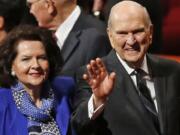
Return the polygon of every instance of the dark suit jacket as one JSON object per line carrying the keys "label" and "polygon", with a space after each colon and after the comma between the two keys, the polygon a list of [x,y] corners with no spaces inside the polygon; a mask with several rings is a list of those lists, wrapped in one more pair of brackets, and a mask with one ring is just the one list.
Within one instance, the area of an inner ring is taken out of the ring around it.
{"label": "dark suit jacket", "polygon": [[107,34],[106,31],[106,23],[100,20],[89,14],[87,14],[82,11],[77,21],[74,26],[72,31],[76,31],[84,29],[92,28],[96,28],[97,29],[105,34]]}
{"label": "dark suit jacket", "polygon": [[[110,45],[109,40],[105,31],[103,33],[103,26],[100,21],[88,15],[86,19],[86,15],[82,13],[77,21],[74,26],[72,30],[68,36],[61,51],[63,59],[64,59],[64,65],[62,69],[62,74],[73,76],[76,70],[80,67],[86,64],[92,59],[99,57],[105,56],[109,52],[111,48]],[[99,27],[101,29],[96,29]],[[100,27],[101,25],[102,29]]]}
{"label": "dark suit jacket", "polygon": [[[153,125],[149,120],[137,93],[136,87],[134,85],[130,77],[118,59],[116,55],[114,49],[108,56],[104,58],[104,62],[109,72],[116,71],[116,79],[114,87],[112,92],[108,99],[103,112],[94,120],[90,120],[88,117],[88,108],[87,106],[89,98],[91,95],[91,91],[87,84],[81,77],[83,73],[79,72],[78,82],[79,86],[77,90],[76,94],[74,98],[74,105],[75,110],[72,117],[72,123],[75,128],[78,132],[78,135],[142,135],[158,135]],[[152,76],[154,80],[155,90],[157,98],[159,120],[160,124],[160,129],[161,135],[180,135],[180,110],[179,106],[180,102],[180,85],[179,81],[180,77],[180,66],[175,62],[158,58],[148,54],[148,64],[151,71]]]}
{"label": "dark suit jacket", "polygon": [[[27,117],[24,116],[18,109],[15,103],[12,94],[12,89],[0,88],[0,135],[28,135],[27,124]],[[57,98],[57,105],[55,109],[55,113],[56,113],[55,119],[59,128],[60,128],[61,132],[62,135],[76,135],[74,133],[72,134],[70,133],[70,129],[68,132],[69,125],[69,121],[71,112],[71,110],[69,106],[69,98],[68,100],[69,95],[72,91],[74,86],[74,81],[71,79],[73,78],[63,77],[56,77],[52,82],[52,87],[56,94]]]}

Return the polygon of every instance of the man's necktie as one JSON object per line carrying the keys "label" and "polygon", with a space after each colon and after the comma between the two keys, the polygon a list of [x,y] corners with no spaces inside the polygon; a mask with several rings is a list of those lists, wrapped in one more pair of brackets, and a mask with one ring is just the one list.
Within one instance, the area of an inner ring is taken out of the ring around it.
{"label": "man's necktie", "polygon": [[137,83],[137,85],[138,93],[143,104],[149,115],[151,120],[152,120],[153,123],[158,132],[159,132],[159,124],[158,115],[156,110],[155,105],[151,97],[150,92],[150,91],[146,85],[146,81],[145,78],[146,74],[143,70],[139,69],[136,69],[135,72]]}

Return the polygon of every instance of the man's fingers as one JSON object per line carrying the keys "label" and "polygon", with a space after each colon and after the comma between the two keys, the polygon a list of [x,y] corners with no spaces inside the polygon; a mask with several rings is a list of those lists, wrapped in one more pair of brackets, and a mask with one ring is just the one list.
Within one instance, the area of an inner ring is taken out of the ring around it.
{"label": "man's fingers", "polygon": [[[93,90],[94,89],[97,87],[97,80],[96,79],[88,78],[90,77],[86,74],[83,74],[83,79],[87,81],[87,82]],[[99,78],[98,75],[97,78]]]}
{"label": "man's fingers", "polygon": [[98,67],[100,71],[100,72],[107,73],[106,67],[105,66],[103,62],[100,58],[96,58],[96,62]]}
{"label": "man's fingers", "polygon": [[99,73],[99,69],[96,61],[95,60],[91,60],[90,63],[92,70],[94,74],[94,75],[98,75]]}
{"label": "man's fingers", "polygon": [[95,76],[94,72],[90,63],[89,65],[88,63],[87,68],[87,73],[89,77],[89,79],[92,78],[96,77]]}
{"label": "man's fingers", "polygon": [[88,81],[89,78],[87,74],[83,74],[83,79],[87,81]]}
{"label": "man's fingers", "polygon": [[113,71],[109,76],[110,81],[111,79],[112,84],[110,88],[112,90],[114,86],[116,75],[115,71],[114,73]]}
{"label": "man's fingers", "polygon": [[114,81],[116,77],[116,73],[115,72],[111,72],[113,73],[110,73],[109,78]]}
{"label": "man's fingers", "polygon": [[97,86],[97,80],[93,79],[92,82],[92,83],[91,87],[93,91],[94,91],[94,90]]}

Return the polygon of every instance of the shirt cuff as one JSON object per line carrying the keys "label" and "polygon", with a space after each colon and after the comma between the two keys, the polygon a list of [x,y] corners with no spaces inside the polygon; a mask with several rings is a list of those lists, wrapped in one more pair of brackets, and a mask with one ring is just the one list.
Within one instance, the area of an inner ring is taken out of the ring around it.
{"label": "shirt cuff", "polygon": [[94,110],[93,97],[95,95],[92,95],[89,100],[88,103],[88,115],[90,119],[94,119],[98,117],[104,109],[105,104],[104,103],[102,104]]}

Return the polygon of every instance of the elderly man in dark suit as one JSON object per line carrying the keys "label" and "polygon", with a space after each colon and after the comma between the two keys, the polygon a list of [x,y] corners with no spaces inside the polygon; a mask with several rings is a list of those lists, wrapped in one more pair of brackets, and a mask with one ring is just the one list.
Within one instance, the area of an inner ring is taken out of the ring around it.
{"label": "elderly man in dark suit", "polygon": [[111,11],[108,24],[108,33],[113,50],[109,54],[109,55],[101,59],[99,58],[90,61],[90,62],[87,66],[87,71],[84,75],[85,68],[80,69],[77,75],[78,88],[74,98],[74,112],[72,116],[72,123],[78,134],[79,135],[157,135],[180,135],[180,110],[179,106],[180,102],[180,85],[179,81],[180,77],[180,64],[170,60],[162,59],[146,53],[152,41],[153,25],[151,22],[148,12],[142,5],[132,1],[122,1],[114,6]]}
{"label": "elderly man in dark suit", "polygon": [[96,57],[100,57],[105,55],[109,52],[110,48],[109,41],[106,32],[105,24],[97,19],[93,18],[92,16],[84,14],[78,5],[76,0],[26,0],[30,8],[30,12],[34,15],[37,20],[40,27],[44,27],[49,29],[53,31],[57,39],[57,44],[61,50],[62,56],[64,60],[64,65],[62,70],[63,74],[73,76],[74,72],[81,66],[88,63],[90,59],[92,59]]}

